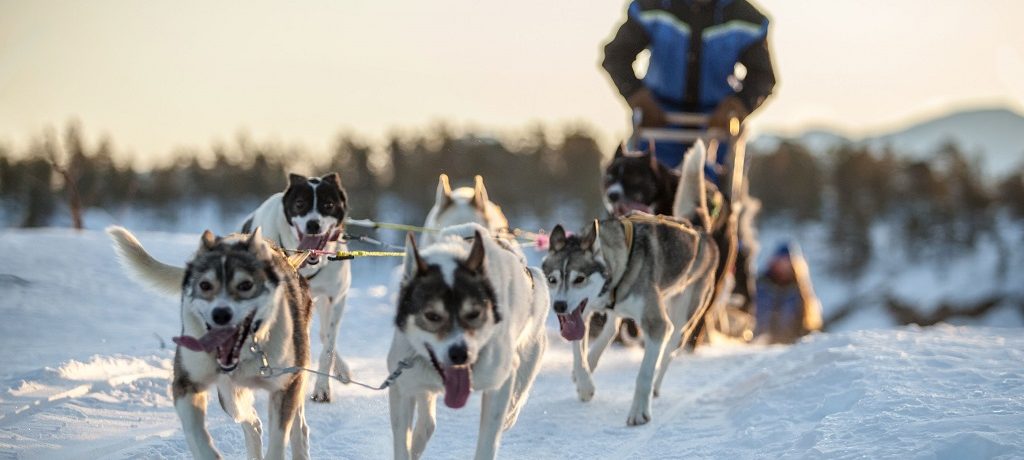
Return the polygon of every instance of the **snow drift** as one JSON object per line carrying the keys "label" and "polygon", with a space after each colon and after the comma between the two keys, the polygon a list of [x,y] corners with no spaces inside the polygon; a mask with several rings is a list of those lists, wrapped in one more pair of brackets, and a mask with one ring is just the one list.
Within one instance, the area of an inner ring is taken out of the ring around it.
{"label": "snow drift", "polygon": [[[654,420],[641,428],[624,426],[641,351],[612,348],[595,373],[596,397],[589,403],[578,402],[568,371],[572,359],[569,345],[559,337],[555,318],[549,318],[550,348],[532,394],[516,426],[506,434],[499,456],[506,458],[977,458],[1022,457],[1024,451],[1024,336],[1019,328],[939,327],[851,331],[813,336],[793,346],[714,348],[677,360],[668,372],[662,396],[653,402]],[[101,232],[7,231],[0,238],[0,450],[0,458],[186,458],[187,450],[168,392],[172,351],[166,339],[179,331],[177,301],[153,294],[126,278]],[[386,394],[345,386],[334,388],[334,404],[307,404],[313,458],[388,458],[391,453]],[[355,284],[338,343],[356,377],[376,384],[386,376],[384,361],[392,325],[391,265],[354,261]],[[437,431],[426,458],[468,458],[474,449],[480,397],[473,396],[464,410],[439,409]],[[198,242],[198,236],[145,233],[139,237],[165,262],[182,263]],[[245,451],[240,431],[214,403],[209,409],[209,426],[219,448],[230,458],[241,458]]]}

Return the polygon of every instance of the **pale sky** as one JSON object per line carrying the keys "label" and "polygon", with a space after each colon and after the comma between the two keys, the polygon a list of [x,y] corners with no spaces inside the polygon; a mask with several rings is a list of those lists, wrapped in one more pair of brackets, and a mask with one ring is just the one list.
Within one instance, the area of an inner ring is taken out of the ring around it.
{"label": "pale sky", "polygon": [[[423,128],[440,119],[501,134],[515,133],[539,121],[555,125],[582,120],[599,129],[603,144],[612,145],[626,132],[626,109],[599,65],[603,45],[624,18],[625,0],[423,1],[365,1],[242,2],[101,0],[76,2],[0,0],[0,142],[19,148],[47,126],[62,127],[71,117],[81,120],[90,139],[103,132],[112,135],[118,149],[161,157],[177,146],[207,147],[215,141],[231,142],[242,129],[258,140],[295,144],[316,151],[328,151],[340,131],[349,130],[379,142],[392,128]],[[771,40],[779,81],[774,98],[752,119],[751,129],[795,132],[809,126],[828,126],[853,134],[862,134],[956,108],[1000,105],[1024,109],[1024,1],[880,0],[762,0],[757,4],[772,17]]]}

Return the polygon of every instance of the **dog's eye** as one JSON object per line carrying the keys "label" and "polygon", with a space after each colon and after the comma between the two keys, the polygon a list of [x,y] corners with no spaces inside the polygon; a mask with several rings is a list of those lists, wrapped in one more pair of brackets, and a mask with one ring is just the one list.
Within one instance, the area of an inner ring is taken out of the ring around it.
{"label": "dog's eye", "polygon": [[323,207],[328,210],[333,209],[335,205],[331,202],[327,202],[323,204]]}
{"label": "dog's eye", "polygon": [[468,321],[473,321],[477,319],[482,315],[479,311],[473,311],[464,315],[464,319]]}
{"label": "dog's eye", "polygon": [[552,276],[548,276],[547,280],[549,284],[553,285],[557,284],[557,280],[556,277]]}
{"label": "dog's eye", "polygon": [[300,199],[298,200],[296,200],[294,206],[296,207],[294,208],[300,209],[305,207],[305,201]]}
{"label": "dog's eye", "polygon": [[245,292],[250,291],[253,287],[253,283],[250,281],[244,281],[239,283],[236,287],[237,290],[241,292]]}
{"label": "dog's eye", "polygon": [[576,284],[582,284],[586,281],[586,277],[582,275],[578,275],[574,278],[573,283]]}
{"label": "dog's eye", "polygon": [[208,291],[212,289],[213,288],[212,283],[209,282],[204,280],[199,283],[199,286],[200,290],[204,291]]}
{"label": "dog's eye", "polygon": [[423,315],[425,319],[431,322],[438,322],[442,320],[442,316],[434,312],[427,312]]}

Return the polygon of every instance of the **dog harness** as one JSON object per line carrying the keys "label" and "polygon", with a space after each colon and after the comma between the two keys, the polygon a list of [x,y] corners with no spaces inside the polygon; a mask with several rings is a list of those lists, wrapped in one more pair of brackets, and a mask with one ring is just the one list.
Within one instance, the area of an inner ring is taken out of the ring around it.
{"label": "dog harness", "polygon": [[[668,225],[685,230],[692,230],[691,226],[670,216],[658,215],[653,215],[639,212],[635,212],[617,219],[623,226],[624,237],[627,248],[627,258],[625,266],[628,267],[632,256],[635,237],[634,223],[642,223],[660,225]],[[622,279],[611,288],[612,280],[610,276],[602,289],[602,293],[610,291],[610,301],[608,309],[614,309],[618,299],[617,291]]]}

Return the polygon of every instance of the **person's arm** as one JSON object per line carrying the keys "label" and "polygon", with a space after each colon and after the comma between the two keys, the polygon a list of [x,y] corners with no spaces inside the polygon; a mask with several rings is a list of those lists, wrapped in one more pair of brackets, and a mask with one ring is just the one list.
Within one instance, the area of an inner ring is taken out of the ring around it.
{"label": "person's arm", "polygon": [[776,82],[773,66],[766,37],[766,39],[752,45],[741,54],[739,61],[746,69],[746,75],[743,81],[742,90],[738,92],[737,96],[746,107],[748,113],[753,112],[771,95]]}
{"label": "person's arm", "polygon": [[639,13],[639,5],[634,1],[629,7],[626,20],[618,30],[615,36],[605,47],[605,55],[602,65],[607,72],[616,88],[631,108],[640,109],[642,115],[641,126],[650,127],[664,126],[667,122],[665,113],[660,107],[653,95],[636,75],[633,69],[633,64],[637,55],[649,45],[650,38],[643,26],[636,17]]}
{"label": "person's arm", "polygon": [[649,45],[650,39],[645,29],[635,16],[639,13],[639,7],[635,1],[628,8],[626,20],[620,27],[612,40],[605,45],[602,66],[608,74],[619,93],[627,100],[644,87],[641,81],[637,76],[632,68],[637,55]]}

